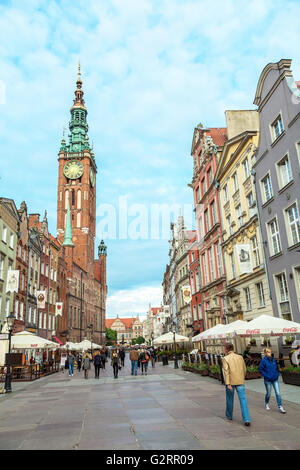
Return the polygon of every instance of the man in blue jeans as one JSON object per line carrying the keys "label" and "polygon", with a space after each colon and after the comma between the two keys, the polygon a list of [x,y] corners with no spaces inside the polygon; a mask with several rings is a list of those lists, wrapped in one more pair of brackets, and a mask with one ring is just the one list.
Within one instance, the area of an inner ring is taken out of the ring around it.
{"label": "man in blue jeans", "polygon": [[264,378],[264,382],[266,389],[265,402],[265,406],[268,411],[270,410],[269,403],[272,387],[273,386],[275,392],[278,408],[281,413],[287,413],[282,406],[282,402],[279,388],[279,384],[278,380],[279,374],[278,368],[276,360],[272,356],[271,349],[267,348],[264,350],[265,356],[260,363],[259,367],[259,371]]}
{"label": "man in blue jeans", "polygon": [[242,416],[245,426],[250,426],[250,418],[244,384],[245,381],[246,369],[245,363],[243,357],[234,352],[234,348],[232,344],[225,344],[225,356],[222,361],[226,391],[226,415],[229,420],[232,420],[233,415],[234,393],[236,391],[239,398]]}
{"label": "man in blue jeans", "polygon": [[139,352],[134,348],[132,348],[131,352],[130,350],[130,355],[129,357],[131,361],[131,375],[137,375],[138,362],[139,356]]}

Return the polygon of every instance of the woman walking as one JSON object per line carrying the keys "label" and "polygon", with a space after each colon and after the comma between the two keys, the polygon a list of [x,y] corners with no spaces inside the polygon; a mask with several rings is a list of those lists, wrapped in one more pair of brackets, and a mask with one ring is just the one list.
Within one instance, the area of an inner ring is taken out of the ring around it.
{"label": "woman walking", "polygon": [[275,392],[278,408],[281,413],[287,413],[282,406],[282,402],[280,392],[278,379],[279,375],[278,367],[276,361],[272,356],[271,349],[267,348],[264,350],[265,356],[261,361],[259,367],[259,371],[264,378],[264,382],[266,390],[265,400],[265,404],[266,410],[270,411],[269,403],[272,387],[273,387]]}
{"label": "woman walking", "polygon": [[114,377],[115,379],[118,378],[118,374],[119,368],[121,368],[120,362],[120,358],[118,353],[117,351],[113,351],[111,355],[111,366],[113,367]]}
{"label": "woman walking", "polygon": [[88,379],[88,372],[91,367],[92,355],[88,352],[84,354],[83,359],[83,365],[84,375],[85,379]]}

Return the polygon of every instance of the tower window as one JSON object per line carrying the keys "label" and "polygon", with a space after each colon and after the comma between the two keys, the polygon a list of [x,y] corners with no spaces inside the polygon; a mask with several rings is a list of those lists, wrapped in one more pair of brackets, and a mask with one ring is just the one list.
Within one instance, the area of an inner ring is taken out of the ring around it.
{"label": "tower window", "polygon": [[75,192],[73,188],[72,190],[72,206],[76,205],[75,204]]}

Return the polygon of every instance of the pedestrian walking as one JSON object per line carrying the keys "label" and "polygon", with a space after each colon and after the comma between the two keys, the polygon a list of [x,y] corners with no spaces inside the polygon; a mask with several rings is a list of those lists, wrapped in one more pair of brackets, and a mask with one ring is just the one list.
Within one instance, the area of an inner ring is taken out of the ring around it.
{"label": "pedestrian walking", "polygon": [[150,352],[151,356],[151,360],[152,368],[156,367],[155,366],[156,358],[156,350],[153,348],[152,347]]}
{"label": "pedestrian walking", "polygon": [[136,377],[137,373],[138,363],[139,355],[138,351],[133,347],[130,352],[129,358],[131,362],[131,375],[135,375]]}
{"label": "pedestrian walking", "polygon": [[107,358],[106,354],[104,350],[101,350],[101,357],[102,367],[105,371],[105,366]]}
{"label": "pedestrian walking", "polygon": [[274,389],[278,407],[280,412],[284,414],[286,412],[283,407],[280,392],[278,379],[279,375],[278,366],[276,360],[272,356],[272,352],[270,348],[264,348],[265,357],[261,361],[259,367],[259,371],[264,378],[264,382],[266,390],[265,400],[265,404],[266,410],[270,410],[269,404],[272,388],[273,387]]}
{"label": "pedestrian walking", "polygon": [[125,356],[125,352],[123,348],[119,351],[121,352],[119,354],[121,362],[121,366],[125,367],[124,366]]}
{"label": "pedestrian walking", "polygon": [[76,357],[77,367],[79,372],[81,371],[82,361],[82,355],[80,352],[79,355],[78,353]]}
{"label": "pedestrian walking", "polygon": [[102,361],[100,353],[100,351],[97,351],[96,355],[94,357],[94,361],[95,375],[95,379],[99,379],[99,377],[100,369],[102,365]]}
{"label": "pedestrian walking", "polygon": [[147,373],[149,357],[148,353],[143,348],[140,353],[140,359],[141,365],[142,375],[144,375],[144,371],[145,371],[145,375],[147,375]]}
{"label": "pedestrian walking", "polygon": [[111,366],[113,367],[114,377],[115,379],[118,378],[118,372],[120,368],[121,370],[120,359],[119,355],[117,351],[112,351],[111,358]]}
{"label": "pedestrian walking", "polygon": [[68,362],[69,376],[73,376],[74,370],[74,364],[75,360],[74,356],[70,351],[68,354]]}
{"label": "pedestrian walking", "polygon": [[84,375],[85,379],[88,379],[88,372],[91,367],[92,355],[88,352],[83,355],[83,367],[82,367],[84,371]]}
{"label": "pedestrian walking", "polygon": [[226,415],[229,420],[232,420],[233,415],[234,393],[236,391],[239,398],[242,416],[245,426],[250,426],[250,418],[245,390],[245,382],[246,368],[244,360],[242,356],[235,353],[234,348],[232,344],[225,344],[225,356],[222,361],[226,391]]}

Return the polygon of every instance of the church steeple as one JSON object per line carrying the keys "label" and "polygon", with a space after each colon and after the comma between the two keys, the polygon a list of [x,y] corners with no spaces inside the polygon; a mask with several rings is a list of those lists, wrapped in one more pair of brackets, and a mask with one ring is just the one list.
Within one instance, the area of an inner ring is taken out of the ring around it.
{"label": "church steeple", "polygon": [[71,113],[71,120],[69,124],[70,133],[69,136],[69,141],[68,152],[81,152],[85,149],[90,149],[89,147],[87,134],[88,130],[87,117],[87,110],[85,106],[85,102],[83,98],[84,93],[82,89],[81,69],[80,62],[78,65],[78,76],[76,84],[77,87],[75,91],[75,98],[73,101],[73,105],[70,111]]}

